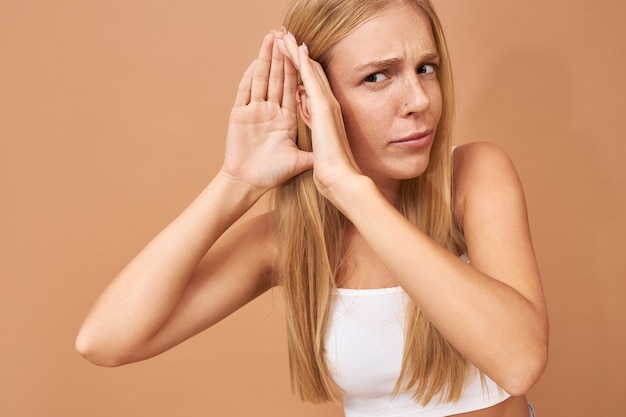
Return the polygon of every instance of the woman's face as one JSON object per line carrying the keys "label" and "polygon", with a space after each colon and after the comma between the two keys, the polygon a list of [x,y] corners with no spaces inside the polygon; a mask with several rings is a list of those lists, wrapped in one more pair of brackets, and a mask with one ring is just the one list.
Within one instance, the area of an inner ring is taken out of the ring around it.
{"label": "woman's face", "polygon": [[349,142],[356,161],[363,172],[370,177],[380,186],[397,184],[399,179],[413,178],[422,174],[428,165],[430,151],[442,109],[442,99],[437,73],[439,57],[429,21],[425,14],[413,5],[405,4],[389,7],[360,26],[356,30],[333,46],[329,56],[327,72],[332,89],[341,106]]}

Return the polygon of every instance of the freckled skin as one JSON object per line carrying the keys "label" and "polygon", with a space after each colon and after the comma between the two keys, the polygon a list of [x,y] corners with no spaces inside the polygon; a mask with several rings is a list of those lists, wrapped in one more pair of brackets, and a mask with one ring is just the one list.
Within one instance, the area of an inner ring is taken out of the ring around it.
{"label": "freckled skin", "polygon": [[442,113],[442,98],[436,72],[438,61],[437,50],[428,19],[422,11],[410,5],[388,9],[362,25],[335,45],[331,50],[327,72],[332,89],[342,109],[347,135],[354,158],[362,171],[373,179],[379,187],[395,187],[398,179],[412,178],[421,175],[428,165],[431,142],[416,148],[394,145],[389,142],[420,132],[434,132]]}

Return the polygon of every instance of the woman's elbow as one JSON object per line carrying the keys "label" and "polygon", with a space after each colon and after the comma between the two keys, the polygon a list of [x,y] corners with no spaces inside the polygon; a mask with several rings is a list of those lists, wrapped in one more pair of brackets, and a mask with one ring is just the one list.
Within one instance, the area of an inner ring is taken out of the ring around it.
{"label": "woman's elbow", "polygon": [[535,353],[517,361],[509,367],[509,372],[501,386],[505,391],[514,396],[525,395],[534,386],[541,376],[546,368],[548,356],[548,351],[547,346],[542,347]]}
{"label": "woman's elbow", "polygon": [[132,361],[128,359],[127,355],[124,355],[121,350],[115,350],[113,345],[104,340],[98,340],[97,338],[89,336],[87,332],[80,330],[75,340],[75,349],[83,358],[95,365],[106,367],[115,367],[130,363]]}

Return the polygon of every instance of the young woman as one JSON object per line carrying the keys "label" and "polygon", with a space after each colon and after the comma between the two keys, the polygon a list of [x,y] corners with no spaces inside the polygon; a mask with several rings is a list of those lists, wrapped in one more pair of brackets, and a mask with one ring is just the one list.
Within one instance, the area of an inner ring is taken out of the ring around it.
{"label": "young woman", "polygon": [[[304,401],[342,400],[346,416],[527,416],[532,413],[524,396],[542,374],[547,358],[548,322],[540,278],[531,243],[522,187],[510,159],[494,145],[479,143],[450,148],[453,100],[450,64],[441,27],[429,0],[295,0],[285,19],[286,30],[273,31],[265,37],[258,57],[243,75],[229,122],[225,156],[221,170],[194,202],[139,253],[105,290],[86,319],[77,338],[77,350],[96,365],[115,366],[152,357],[207,328],[277,284],[284,286],[292,383]],[[275,189],[275,209],[235,227],[230,228],[260,197]]]}

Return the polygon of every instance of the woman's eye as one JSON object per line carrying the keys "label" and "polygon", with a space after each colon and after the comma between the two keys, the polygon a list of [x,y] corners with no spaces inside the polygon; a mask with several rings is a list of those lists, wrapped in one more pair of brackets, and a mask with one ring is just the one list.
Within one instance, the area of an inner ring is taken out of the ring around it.
{"label": "woman's eye", "polygon": [[365,78],[365,82],[370,83],[375,83],[383,81],[387,79],[387,77],[382,73],[377,73],[369,75]]}
{"label": "woman's eye", "polygon": [[425,64],[421,66],[420,66],[417,71],[418,74],[428,74],[436,72],[436,65],[430,64]]}

